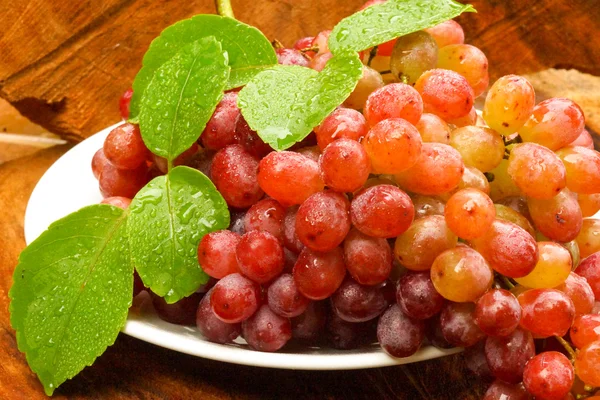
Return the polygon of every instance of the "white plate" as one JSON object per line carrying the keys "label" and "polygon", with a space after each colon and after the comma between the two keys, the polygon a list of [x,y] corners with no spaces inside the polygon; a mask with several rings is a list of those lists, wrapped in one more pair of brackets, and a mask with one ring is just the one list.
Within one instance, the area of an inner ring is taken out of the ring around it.
{"label": "white plate", "polygon": [[[344,351],[325,348],[314,348],[299,347],[284,352],[266,353],[250,350],[243,341],[232,345],[221,345],[207,342],[195,329],[167,323],[158,318],[146,301],[145,303],[132,308],[123,332],[129,335],[162,347],[205,358],[239,364],[264,367],[307,370],[336,370],[369,368],[411,363],[457,353],[461,349],[441,350],[429,345],[411,357],[400,359],[392,358],[380,349],[377,344],[350,351]],[[105,138],[114,126],[99,132],[71,149],[49,168],[35,187],[27,207],[24,224],[26,243],[30,243],[42,233],[52,222],[69,214],[85,206],[98,203],[102,198],[98,188],[98,184],[91,171],[91,160],[95,152],[102,147]]]}

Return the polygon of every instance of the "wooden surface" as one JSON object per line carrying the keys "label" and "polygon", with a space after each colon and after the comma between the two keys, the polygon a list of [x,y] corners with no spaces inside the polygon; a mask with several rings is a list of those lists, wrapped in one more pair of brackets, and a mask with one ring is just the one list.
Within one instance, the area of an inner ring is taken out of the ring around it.
{"label": "wooden surface", "polygon": [[[0,117],[0,130],[5,125],[18,133],[41,134],[47,130],[77,141],[118,120],[117,98],[130,84],[149,42],[169,23],[198,13],[215,11],[211,0],[157,2],[149,0],[66,1],[36,0],[10,2],[1,0],[2,4],[0,46],[0,96],[7,98],[23,113],[44,127],[36,127],[17,117],[7,122]],[[93,365],[57,390],[55,398],[142,399],[339,399],[476,400],[485,390],[485,384],[473,378],[466,372],[460,355],[402,367],[340,372],[283,371],[237,366],[195,358],[167,350],[121,335],[115,344]],[[508,73],[528,74],[541,98],[556,96],[571,97],[583,106],[591,130],[600,132],[600,78],[579,71],[600,75],[600,10],[595,0],[504,0],[472,1],[480,13],[461,16],[468,41],[482,48],[489,58],[492,78]],[[69,147],[60,145],[46,150],[35,146],[7,144],[0,139],[0,277],[0,399],[45,399],[41,386],[16,347],[14,333],[8,322],[8,291],[12,282],[11,276],[19,253],[23,247],[23,214],[31,191],[42,174]],[[363,0],[324,0],[319,2],[302,0],[233,0],[233,6],[239,20],[257,25],[270,38],[276,38],[289,46],[298,38],[328,28],[362,4]],[[571,67],[580,71],[553,70],[549,67]],[[12,113],[0,103],[0,114]]]}

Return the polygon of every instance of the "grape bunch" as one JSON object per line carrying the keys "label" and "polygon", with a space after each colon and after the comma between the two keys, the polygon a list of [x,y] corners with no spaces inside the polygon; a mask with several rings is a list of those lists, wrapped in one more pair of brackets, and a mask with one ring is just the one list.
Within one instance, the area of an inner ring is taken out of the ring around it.
{"label": "grape bunch", "polygon": [[[361,53],[364,62],[362,78],[344,104],[331,113],[309,136],[286,151],[274,152],[247,123],[237,105],[238,91],[227,91],[197,142],[173,163],[199,169],[210,178],[232,211],[230,228],[205,235],[198,245],[198,262],[212,279],[194,295],[170,305],[151,293],[158,316],[172,323],[195,324],[206,340],[226,344],[242,336],[252,349],[277,352],[291,340],[346,350],[377,341],[392,357],[409,357],[427,343],[441,348],[464,347],[467,368],[492,384],[483,398],[559,400],[594,396],[600,377],[600,222],[592,218],[600,209],[600,154],[595,150],[580,107],[570,99],[552,98],[536,104],[534,89],[525,78],[514,75],[501,77],[489,89],[488,60],[480,49],[464,43],[462,26],[451,20],[428,29],[403,36]],[[113,130],[91,162],[105,202],[125,209],[138,191],[152,178],[166,173],[166,161],[147,151],[137,126],[126,122]],[[329,30],[276,50],[279,62],[321,70],[332,55],[327,48]],[[131,90],[120,101],[121,113],[126,120]],[[481,117],[474,108],[474,99],[486,93]],[[134,294],[144,291],[143,283],[136,277]],[[364,7],[385,1],[371,0]]]}

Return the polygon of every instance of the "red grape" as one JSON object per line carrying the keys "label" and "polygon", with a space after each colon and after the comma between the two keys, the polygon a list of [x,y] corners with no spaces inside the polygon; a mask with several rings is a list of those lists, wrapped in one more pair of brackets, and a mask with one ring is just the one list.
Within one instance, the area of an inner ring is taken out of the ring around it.
{"label": "red grape", "polygon": [[508,163],[508,173],[518,187],[526,196],[538,199],[551,199],[558,194],[566,185],[566,172],[565,167],[560,159],[554,152],[540,145],[533,143],[522,143],[513,147],[511,151]]}
{"label": "red grape", "polygon": [[435,114],[423,113],[419,121],[415,125],[421,136],[423,142],[436,142],[446,144],[450,144],[450,140],[451,130],[447,123]]}
{"label": "red grape", "polygon": [[561,353],[554,351],[549,351],[537,355],[528,361],[524,369],[523,380],[524,385],[528,392],[534,395],[536,399],[543,400],[562,400],[570,391],[574,381],[574,370],[572,365],[568,358]]}
{"label": "red grape", "polygon": [[273,199],[267,198],[256,203],[246,212],[244,219],[244,232],[257,231],[264,231],[269,233],[276,237],[278,240],[283,241],[283,222],[286,210],[283,206]]}
{"label": "red grape", "polygon": [[167,322],[174,324],[190,326],[195,324],[195,318],[197,307],[203,295],[199,293],[195,293],[176,302],[171,304],[167,303],[163,298],[150,292],[153,306],[159,318]]}
{"label": "red grape", "polygon": [[201,300],[196,313],[196,325],[201,334],[209,341],[222,344],[230,343],[238,337],[241,332],[241,326],[239,323],[235,324],[226,323],[217,318],[212,309],[210,300],[211,296],[210,290]]}
{"label": "red grape", "polygon": [[237,272],[226,276],[217,282],[212,291],[210,299],[212,310],[219,319],[227,323],[237,323],[245,320],[251,316],[257,309],[260,303],[260,286]]}
{"label": "red grape", "polygon": [[600,364],[600,341],[595,341],[580,349],[579,350],[575,362],[575,368],[577,376],[586,384],[592,386],[600,386],[600,370],[598,367]]}
{"label": "red grape", "polygon": [[247,152],[256,157],[261,158],[274,150],[258,136],[257,132],[251,129],[244,117],[240,115],[236,122],[235,133],[236,143],[242,145]]}
{"label": "red grape", "polygon": [[222,230],[220,231],[212,232],[205,235],[200,242],[198,246],[198,256],[199,264],[206,273],[213,278],[220,279],[230,274],[240,272],[235,251],[236,247],[240,240],[240,235],[228,230]]}
{"label": "red grape", "polygon": [[294,279],[299,290],[303,295],[313,300],[319,300],[324,299],[332,295],[341,284],[345,276],[346,270],[344,262],[342,249],[338,248],[328,252],[318,252],[305,248],[301,252],[293,270]]}
{"label": "red grape", "polygon": [[245,233],[241,238],[238,243],[235,250],[239,268],[242,274],[254,281],[261,284],[270,281],[281,273],[283,269],[285,260],[282,246],[275,236],[265,231],[251,231]]}
{"label": "red grape", "polygon": [[532,400],[531,396],[526,390],[522,384],[512,384],[504,382],[500,380],[495,380],[492,384],[488,389],[485,394],[482,400]]}
{"label": "red grape", "polygon": [[445,304],[444,298],[436,291],[428,273],[407,273],[400,278],[397,285],[396,298],[397,302],[404,313],[411,318],[420,319],[427,319],[440,312]]}
{"label": "red grape", "polygon": [[582,260],[580,264],[575,271],[579,275],[585,278],[590,286],[594,294],[596,301],[600,301],[600,252],[597,252]]}
{"label": "red grape", "polygon": [[331,143],[336,140],[344,138],[359,141],[368,133],[368,126],[364,116],[359,112],[350,108],[338,107],[330,115],[325,118],[321,124],[314,129],[319,147],[322,151]]}
{"label": "red grape", "polygon": [[472,346],[485,337],[485,335],[474,322],[473,313],[475,307],[473,303],[448,303],[443,309],[440,315],[440,325],[442,333],[445,339],[454,346],[465,347]]}
{"label": "red grape", "polygon": [[373,126],[366,136],[362,143],[370,159],[372,168],[375,173],[394,174],[407,170],[415,164],[421,155],[422,141],[419,133],[415,127],[405,120],[400,118],[392,118],[380,122]]}
{"label": "red grape", "polygon": [[574,303],[576,315],[582,315],[591,313],[593,309],[595,296],[591,287],[587,280],[583,277],[574,272],[571,272],[563,284],[555,288],[561,291],[568,295]]}
{"label": "red grape", "polygon": [[460,44],[464,43],[464,32],[460,24],[453,20],[448,20],[429,28],[425,29],[424,31],[430,34],[435,40],[439,48],[454,44]]}
{"label": "red grape", "polygon": [[327,308],[324,302],[312,301],[308,305],[304,313],[291,319],[292,329],[292,334],[293,338],[306,341],[314,341],[320,336],[326,322],[327,314]]}
{"label": "red grape", "polygon": [[272,311],[283,317],[296,317],[303,313],[307,308],[310,302],[310,300],[300,293],[294,280],[292,274],[282,274],[273,281],[269,286],[267,293],[268,304]]}
{"label": "red grape", "polygon": [[474,239],[483,235],[488,231],[496,216],[494,204],[488,195],[476,189],[469,188],[460,190],[453,194],[447,202],[445,208],[445,220],[450,230],[463,239]]}
{"label": "red grape", "polygon": [[444,120],[448,120],[462,117],[468,114],[472,109],[474,100],[473,91],[468,82],[463,76],[453,71],[442,69],[433,69],[423,73],[415,83],[415,89],[421,94],[425,112],[436,114]]}
{"label": "red grape", "polygon": [[423,341],[425,334],[425,327],[423,321],[410,318],[403,313],[398,305],[393,305],[387,309],[379,319],[377,327],[377,338],[382,348],[389,354],[394,357],[407,357],[417,352]]}
{"label": "red grape", "polygon": [[229,145],[237,144],[236,133],[236,125],[240,116],[240,108],[237,106],[238,92],[230,92],[224,94],[223,98],[217,106],[200,137],[203,147],[212,150],[219,150]]}
{"label": "red grape", "polygon": [[533,289],[523,292],[518,296],[518,300],[522,308],[522,317],[520,323],[521,327],[528,330],[538,337],[542,338],[552,336],[564,336],[569,329],[575,316],[575,308],[571,299],[561,291],[553,289]]}
{"label": "red grape", "polygon": [[333,313],[327,318],[326,327],[326,337],[329,344],[335,349],[348,350],[357,348],[365,341],[368,331],[369,323],[352,323],[341,319],[337,314]]}
{"label": "red grape", "polygon": [[591,194],[600,193],[600,154],[594,150],[587,148],[578,146],[570,147],[561,148],[557,153],[564,164],[566,171],[566,175],[567,187],[574,192],[585,194]]}
{"label": "red grape", "polygon": [[119,106],[121,117],[125,120],[129,119],[130,109],[130,105],[131,99],[133,95],[133,90],[132,88],[128,88],[122,95],[120,98],[119,102]]}
{"label": "red grape", "polygon": [[131,203],[132,199],[120,196],[115,196],[113,197],[108,197],[103,199],[100,203],[101,204],[106,204],[110,205],[124,209],[127,209]]}
{"label": "red grape", "polygon": [[423,103],[419,94],[413,87],[403,83],[392,83],[374,91],[368,98],[363,112],[367,121],[371,126],[375,125],[381,121],[393,118],[401,118],[412,124],[416,124],[420,120],[423,109]]}
{"label": "red grape", "polygon": [[413,194],[411,197],[415,211],[415,220],[429,216],[436,215],[444,216],[445,205],[443,201],[437,197],[425,196],[426,195]]}
{"label": "red grape", "polygon": [[298,210],[298,207],[291,207],[286,210],[284,218],[283,225],[283,231],[284,243],[285,247],[295,253],[300,253],[305,246],[299,239],[296,232],[296,218]]}
{"label": "red grape", "polygon": [[107,159],[111,164],[120,169],[135,169],[141,166],[148,158],[149,152],[144,143],[138,126],[129,123],[125,123],[118,126],[111,131],[106,138],[103,145],[104,153]]}
{"label": "red grape", "polygon": [[260,162],[259,166],[258,179],[260,186],[268,195],[278,201],[285,206],[300,204],[311,195],[324,189],[324,184],[321,178],[318,164],[314,161],[300,154],[289,151],[282,151],[280,152],[273,152],[264,157]]}
{"label": "red grape", "polygon": [[309,63],[309,59],[303,55],[301,51],[294,49],[278,48],[276,50],[276,54],[279,64],[284,65],[295,65],[304,67],[308,67]]}
{"label": "red grape", "polygon": [[118,169],[108,162],[101,172],[99,178],[99,185],[100,191],[103,197],[113,197],[117,196],[129,198],[133,198],[141,188],[142,189],[148,183],[149,179],[148,169],[145,163],[134,169]]}
{"label": "red grape", "polygon": [[256,312],[256,313],[246,320],[242,322],[242,330],[243,336],[251,348],[261,351],[268,352],[273,352],[278,350],[284,346],[292,337],[290,320],[276,314],[266,305],[262,305]]}
{"label": "red grape", "polygon": [[463,353],[466,367],[475,375],[481,379],[486,380],[493,380],[494,377],[490,369],[485,356],[485,341],[481,341],[473,346],[467,347]]}
{"label": "red grape", "polygon": [[391,250],[387,240],[380,238],[375,238],[365,235],[356,229],[352,229],[347,235],[343,245],[345,262],[349,273],[359,283],[365,285],[375,285],[385,281],[388,277],[392,268],[392,259]]}
{"label": "red grape", "polygon": [[528,204],[531,217],[536,228],[543,234],[550,239],[562,242],[568,242],[576,238],[582,229],[583,221],[582,213],[576,198],[575,194],[565,189],[552,198],[545,200],[528,198]]}
{"label": "red grape", "polygon": [[328,145],[323,152],[319,162],[323,178],[325,185],[334,190],[340,192],[353,192],[361,188],[368,179],[371,168],[369,158],[363,146],[358,142],[348,139],[342,138]]}
{"label": "red grape", "polygon": [[437,66],[440,68],[451,70],[460,74],[466,79],[474,91],[474,97],[481,95],[487,88],[489,82],[488,71],[488,61],[486,56],[481,50],[474,46],[466,44],[455,44],[442,47],[439,49]]}
{"label": "red grape", "polygon": [[257,176],[259,163],[257,159],[249,153],[240,145],[230,145],[220,150],[215,154],[211,168],[211,178],[215,185],[226,201],[231,207],[240,208],[247,208],[259,201],[264,194],[259,185],[259,181]]}
{"label": "red grape", "polygon": [[384,295],[384,287],[380,285],[376,286],[365,286],[358,283],[351,278],[346,278],[331,297],[331,305],[334,312],[342,319],[352,323],[369,321],[378,316],[387,308],[388,304]]}
{"label": "red grape", "polygon": [[583,315],[576,317],[570,330],[570,338],[573,344],[578,348],[582,348],[591,343],[600,340],[600,315],[596,314],[591,314],[587,315]]}
{"label": "red grape", "polygon": [[91,166],[94,177],[98,180],[101,173],[109,162],[106,157],[102,148],[97,150],[94,155],[91,162]]}
{"label": "red grape", "polygon": [[509,383],[518,383],[522,381],[526,363],[535,355],[535,346],[531,333],[518,327],[509,335],[505,337],[487,337],[485,345],[485,352],[489,367],[495,377]]}
{"label": "red grape", "polygon": [[352,223],[358,230],[367,235],[375,237],[391,238],[399,235],[408,229],[412,222],[414,217],[414,208],[409,196],[404,192],[396,187],[391,185],[376,185],[363,190],[356,195],[352,201],[350,212]]}
{"label": "red grape", "polygon": [[507,336],[513,332],[519,325],[521,317],[521,307],[517,299],[513,294],[506,290],[500,289],[493,289],[486,293],[477,300],[474,315],[475,322],[484,333],[489,336]]}

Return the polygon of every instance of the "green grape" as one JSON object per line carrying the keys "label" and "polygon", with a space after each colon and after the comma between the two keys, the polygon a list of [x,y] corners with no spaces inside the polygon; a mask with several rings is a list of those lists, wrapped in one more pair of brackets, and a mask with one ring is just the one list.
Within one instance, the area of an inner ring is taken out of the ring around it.
{"label": "green grape", "polygon": [[486,56],[481,50],[474,46],[466,44],[452,44],[439,49],[438,56],[438,68],[448,69],[456,72],[465,77],[473,89],[475,98],[481,95],[487,88],[489,82],[488,69],[488,61]]}
{"label": "green grape", "polygon": [[489,172],[500,164],[504,156],[505,148],[502,138],[498,133],[488,128],[473,126],[465,126],[452,131],[449,144],[457,150],[461,155],[466,166],[471,166],[476,168],[483,172]]}
{"label": "green grape", "polygon": [[483,112],[483,117],[489,127],[503,135],[510,135],[516,132],[526,123],[530,116],[535,105],[535,93],[533,87],[529,81],[522,77],[514,75],[507,75],[497,80],[492,86],[488,92],[485,102]]}
{"label": "green grape", "polygon": [[390,64],[390,68],[392,72],[399,80],[407,83],[413,85],[422,74],[426,71],[435,68],[438,60],[438,48],[436,43],[432,36],[423,31],[419,31],[400,37],[396,42],[391,55]]}
{"label": "green grape", "polygon": [[539,259],[533,270],[527,275],[523,277],[514,279],[521,285],[531,288],[553,288],[561,284],[566,280],[570,273],[572,268],[572,260],[569,251],[564,247],[557,243],[551,242],[538,242]]}

